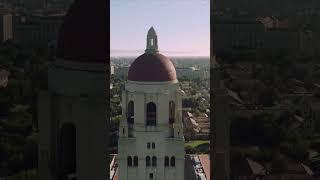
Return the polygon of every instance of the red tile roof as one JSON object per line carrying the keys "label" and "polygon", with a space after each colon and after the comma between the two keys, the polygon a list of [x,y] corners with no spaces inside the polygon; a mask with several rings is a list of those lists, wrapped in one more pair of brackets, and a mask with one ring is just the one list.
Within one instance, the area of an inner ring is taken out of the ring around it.
{"label": "red tile roof", "polygon": [[209,155],[199,155],[199,157],[200,161],[205,173],[207,180],[210,180],[210,162]]}
{"label": "red tile roof", "polygon": [[150,82],[154,82],[171,81],[176,80],[176,71],[174,66],[170,59],[163,55],[159,53],[154,53],[150,54],[146,53],[137,58],[131,65],[128,74],[128,80],[135,81]]}

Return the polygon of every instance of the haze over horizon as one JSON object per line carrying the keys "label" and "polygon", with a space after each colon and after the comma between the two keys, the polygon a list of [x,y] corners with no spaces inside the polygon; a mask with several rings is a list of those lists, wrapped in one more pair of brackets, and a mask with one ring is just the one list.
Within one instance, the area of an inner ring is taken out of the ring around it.
{"label": "haze over horizon", "polygon": [[157,32],[159,45],[159,51],[166,56],[177,57],[209,57],[210,53],[210,0],[188,0],[190,1],[176,0],[172,1],[166,0],[161,1],[151,0],[137,0],[133,1],[121,0],[111,0],[110,35],[110,57],[129,56],[138,56],[144,53],[146,45],[146,38],[147,32],[152,25]]}
{"label": "haze over horizon", "polygon": [[[145,50],[135,50],[137,51],[131,50],[111,50],[113,53],[110,54],[110,57],[113,58],[117,58],[121,57],[128,58],[135,58],[139,56],[145,52]],[[160,53],[168,57],[172,57],[183,58],[181,57],[188,58],[210,58],[210,55],[192,54],[192,52],[188,53],[189,52],[183,52],[165,51],[161,51],[160,49]]]}

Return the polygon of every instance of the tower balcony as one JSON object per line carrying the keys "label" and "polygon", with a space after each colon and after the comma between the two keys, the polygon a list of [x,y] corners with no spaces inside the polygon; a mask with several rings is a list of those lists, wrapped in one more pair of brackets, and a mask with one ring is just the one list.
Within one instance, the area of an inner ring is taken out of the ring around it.
{"label": "tower balcony", "polygon": [[180,143],[184,144],[185,140],[183,136],[181,137],[168,137],[165,139],[169,142],[182,142]]}
{"label": "tower balcony", "polygon": [[119,127],[119,131],[118,133],[119,139],[135,138],[135,134],[136,128],[135,130],[134,124],[126,124],[128,123],[124,124]]}
{"label": "tower balcony", "polygon": [[133,124],[134,122],[134,118],[135,117],[131,116],[127,118],[127,123],[129,124]]}
{"label": "tower balcony", "polygon": [[176,124],[175,126],[175,123],[171,123],[173,124],[170,124],[167,130],[167,138],[170,139],[180,139],[178,140],[184,139],[183,132],[183,127],[179,126],[179,123],[178,125]]}
{"label": "tower balcony", "polygon": [[160,132],[161,130],[161,128],[159,126],[155,125],[145,125],[144,128],[145,131],[148,132]]}
{"label": "tower balcony", "polygon": [[128,124],[128,138],[134,138],[134,125],[132,124]]}
{"label": "tower balcony", "polygon": [[169,138],[174,138],[174,127],[172,125],[169,129]]}

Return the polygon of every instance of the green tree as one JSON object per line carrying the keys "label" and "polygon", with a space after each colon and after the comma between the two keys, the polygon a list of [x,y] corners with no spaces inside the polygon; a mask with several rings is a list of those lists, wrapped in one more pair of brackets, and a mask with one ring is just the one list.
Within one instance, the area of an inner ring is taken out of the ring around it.
{"label": "green tree", "polygon": [[277,98],[277,96],[276,92],[274,88],[267,88],[263,90],[260,93],[259,98],[258,96],[259,100],[259,103],[264,106],[267,107],[271,107],[275,105],[275,102]]}
{"label": "green tree", "polygon": [[271,166],[270,168],[271,174],[281,174],[287,171],[288,167],[288,163],[286,159],[284,158],[278,157],[274,159],[271,162]]}
{"label": "green tree", "polygon": [[243,117],[236,117],[232,120],[231,124],[230,131],[231,144],[236,145],[256,145],[264,147],[277,147],[284,138],[284,131],[280,128],[276,118],[272,114],[266,113],[262,113],[252,116],[251,118]]}
{"label": "green tree", "polygon": [[281,145],[281,152],[285,154],[293,159],[300,161],[304,161],[308,159],[308,150],[310,146],[310,144],[308,141],[298,138],[300,139],[290,142],[285,142],[282,144]]}
{"label": "green tree", "polygon": [[197,154],[197,152],[196,148],[194,148],[190,146],[186,146],[185,149],[186,154]]}

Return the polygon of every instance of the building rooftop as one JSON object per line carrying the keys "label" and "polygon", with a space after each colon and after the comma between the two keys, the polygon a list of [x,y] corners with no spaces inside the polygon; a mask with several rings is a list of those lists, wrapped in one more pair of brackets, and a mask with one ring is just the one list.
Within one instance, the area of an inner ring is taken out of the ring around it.
{"label": "building rooftop", "polygon": [[144,54],[138,57],[131,65],[129,69],[128,76],[128,80],[134,81],[151,82],[160,82],[171,81],[176,80],[176,71],[174,66],[170,59],[163,55],[159,53],[144,53]]}
{"label": "building rooftop", "polygon": [[250,159],[247,159],[248,164],[251,170],[254,175],[266,175],[266,170],[262,165],[257,162]]}
{"label": "building rooftop", "polygon": [[207,179],[208,180],[210,180],[210,160],[209,155],[203,154],[205,155],[199,155],[199,158],[202,166],[205,173],[205,175]]}

